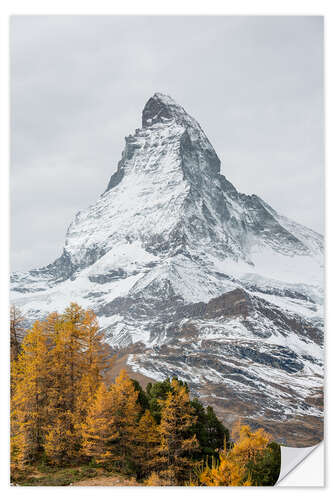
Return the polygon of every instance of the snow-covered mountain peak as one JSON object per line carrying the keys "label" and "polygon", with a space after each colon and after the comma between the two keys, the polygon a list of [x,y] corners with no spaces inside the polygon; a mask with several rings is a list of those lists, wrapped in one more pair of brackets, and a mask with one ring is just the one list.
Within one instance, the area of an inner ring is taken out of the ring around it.
{"label": "snow-covered mountain peak", "polygon": [[[135,184],[134,176],[144,176],[149,177],[148,184],[154,178],[164,182],[175,185],[176,179],[179,175],[187,186],[195,184],[198,189],[204,182],[204,177],[217,177],[220,172],[220,160],[198,122],[169,96],[157,92],[147,101],[142,114],[142,127],[125,138],[125,147],[116,172],[112,175],[107,187],[106,193],[117,186],[126,177],[131,175]],[[187,166],[191,163],[191,169]]]}
{"label": "snow-covered mountain peak", "polygon": [[146,128],[158,123],[166,124],[171,120],[175,120],[179,122],[188,122],[189,125],[192,121],[192,126],[198,125],[193,118],[188,115],[182,106],[178,105],[175,100],[168,95],[160,93],[155,93],[147,102],[142,113],[142,127]]}
{"label": "snow-covered mountain peak", "polygon": [[197,120],[187,113],[184,108],[177,103],[173,98],[165,94],[159,93],[155,93],[147,102],[143,110],[142,117],[142,129],[149,129],[150,133],[157,129],[167,130],[171,125],[178,125],[178,131],[182,139],[183,146],[188,147],[195,146],[203,152],[214,157],[214,168],[202,173],[211,174],[219,174],[220,170],[220,162],[212,146]]}
{"label": "snow-covered mountain peak", "polygon": [[[112,347],[125,349],[135,345],[128,362],[132,369],[157,380],[173,375],[184,378],[201,397],[209,395],[208,403],[225,412],[224,400],[238,401],[245,417],[260,410],[260,418],[285,420],[291,407],[302,422],[306,420],[313,429],[316,418],[320,419],[320,392],[322,365],[322,294],[323,271],[322,267],[323,239],[321,235],[279,214],[258,196],[240,193],[220,172],[220,160],[198,122],[170,97],[159,93],[149,99],[143,110],[142,127],[126,138],[121,158],[105,192],[93,204],[76,215],[68,229],[62,255],[48,266],[25,273],[12,273],[12,299],[31,320],[44,317],[48,312],[63,309],[73,300],[95,311]],[[290,435],[296,434],[291,426]]]}
{"label": "snow-covered mountain peak", "polygon": [[[118,247],[124,249],[124,244],[136,242],[146,252],[159,259],[169,259],[179,255],[191,260],[191,264],[201,268],[211,262],[214,272],[228,272],[228,266],[224,262],[236,261],[240,269],[245,264],[245,272],[253,274],[253,267],[268,269],[264,262],[274,260],[279,263],[287,256],[285,276],[296,265],[288,263],[294,255],[308,257],[322,255],[322,237],[280,215],[256,195],[249,196],[241,193],[220,173],[220,161],[215,151],[197,121],[170,97],[156,92],[147,102],[143,111],[143,127],[125,139],[125,147],[116,171],[111,177],[106,191],[94,204],[78,213],[68,229],[63,254],[57,261],[46,268],[52,279],[73,278],[77,271],[91,266],[111,251]],[[174,265],[167,267],[173,283],[178,279],[180,267],[179,258]],[[215,283],[211,289],[211,295],[218,292]],[[165,276],[165,266],[161,261],[161,268]]]}

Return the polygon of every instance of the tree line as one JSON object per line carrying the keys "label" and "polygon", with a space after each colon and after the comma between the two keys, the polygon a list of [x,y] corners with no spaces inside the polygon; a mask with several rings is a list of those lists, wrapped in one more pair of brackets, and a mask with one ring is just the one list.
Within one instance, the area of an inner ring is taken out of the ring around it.
{"label": "tree line", "polygon": [[13,307],[11,317],[11,466],[13,472],[43,462],[55,467],[64,467],[75,464],[91,464],[105,469],[135,475],[138,481],[148,485],[270,485],[275,483],[280,469],[280,449],[262,429],[253,432],[248,426],[239,425],[231,438],[228,430],[217,417],[212,407],[205,408],[197,399],[191,399],[187,384],[175,378],[148,384],[145,390],[123,370],[111,385],[106,383],[106,376],[113,362],[94,313],[73,303],[62,314],[52,313],[43,321],[36,321],[27,332],[23,332],[24,317]]}

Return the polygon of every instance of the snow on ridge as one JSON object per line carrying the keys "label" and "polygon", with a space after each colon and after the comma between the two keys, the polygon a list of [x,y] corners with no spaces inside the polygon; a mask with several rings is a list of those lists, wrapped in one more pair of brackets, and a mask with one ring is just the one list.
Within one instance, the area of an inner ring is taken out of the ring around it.
{"label": "snow on ridge", "polygon": [[[110,345],[121,349],[137,343],[138,353],[129,355],[128,363],[132,369],[158,381],[173,374],[192,382],[198,395],[201,385],[211,384],[216,400],[224,399],[218,386],[223,384],[236,394],[241,387],[243,401],[254,401],[257,392],[270,394],[261,401],[261,412],[274,412],[274,397],[282,420],[288,413],[290,406],[301,415],[321,415],[315,403],[305,403],[303,399],[315,395],[322,382],[323,279],[322,254],[323,240],[320,235],[278,214],[258,196],[241,194],[220,172],[220,161],[198,122],[168,96],[158,93],[148,101],[142,128],[125,138],[125,147],[117,171],[111,178],[107,189],[94,204],[77,214],[67,231],[63,255],[49,266],[26,273],[12,273],[12,299],[32,321],[54,310],[62,311],[73,299],[82,306],[95,310]],[[244,290],[249,312],[215,318],[199,317],[200,305],[236,289]],[[182,316],[182,311],[191,311],[192,317]]]}

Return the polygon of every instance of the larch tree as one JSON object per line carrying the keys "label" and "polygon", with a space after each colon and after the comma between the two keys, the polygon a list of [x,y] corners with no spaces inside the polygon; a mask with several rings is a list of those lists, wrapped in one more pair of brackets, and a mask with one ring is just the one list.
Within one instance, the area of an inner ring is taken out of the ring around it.
{"label": "larch tree", "polygon": [[63,337],[65,349],[63,353],[64,356],[63,360],[65,364],[66,371],[63,372],[66,377],[66,393],[68,410],[73,416],[76,409],[76,396],[79,384],[85,369],[84,348],[84,343],[86,331],[85,324],[85,311],[75,303],[71,303],[69,307],[66,308],[62,318],[63,321],[61,331]]}
{"label": "larch tree", "polygon": [[50,315],[47,322],[52,347],[50,354],[53,383],[49,393],[49,412],[50,418],[45,447],[49,459],[57,463],[64,463],[80,457],[82,441],[82,427],[104,373],[109,364],[105,345],[102,341],[103,337],[99,330],[95,314],[91,311],[86,311],[73,302],[58,318],[55,314]]}
{"label": "larch tree", "polygon": [[137,474],[138,478],[147,477],[158,468],[159,460],[158,454],[160,443],[160,436],[157,424],[156,423],[149,410],[147,409],[140,419],[135,434],[135,462],[138,473]]}
{"label": "larch tree", "polygon": [[81,338],[81,353],[82,373],[79,381],[77,385],[75,419],[78,434],[80,431],[80,425],[85,419],[89,408],[92,403],[104,375],[111,367],[113,362],[107,345],[103,342],[104,336],[99,327],[96,316],[91,310],[85,311],[82,326],[83,334]]}
{"label": "larch tree", "polygon": [[247,464],[251,461],[255,463],[262,455],[267,448],[270,442],[272,442],[272,436],[261,428],[254,431],[251,430],[250,426],[246,425],[241,425],[239,432],[239,437],[232,448],[230,453],[234,461],[243,465]]}
{"label": "larch tree", "polygon": [[44,333],[43,324],[37,321],[25,337],[18,358],[14,363],[13,372],[15,379],[15,388],[11,403],[12,451],[15,456],[14,460],[21,464],[37,460],[43,451],[44,439],[44,431],[48,418],[47,412],[48,408],[47,391],[49,384],[49,371],[47,339]]}
{"label": "larch tree", "polygon": [[[52,463],[59,464],[66,463],[74,457],[78,449],[78,444],[74,429],[74,413],[76,389],[75,385],[77,384],[80,377],[78,373],[79,369],[79,353],[74,352],[75,348],[79,352],[79,343],[71,338],[72,330],[72,326],[67,318],[65,320],[63,315],[59,315],[52,313],[45,321],[45,328],[48,333],[50,345],[49,360],[50,358],[50,377],[52,382],[49,388],[48,395],[49,399],[48,410],[49,417],[47,426],[45,430],[46,434],[45,441],[45,450],[48,458]],[[74,375],[76,384],[74,384]]]}
{"label": "larch tree", "polygon": [[252,486],[251,479],[246,477],[246,470],[245,466],[236,462],[227,454],[221,453],[219,460],[214,459],[211,466],[206,465],[199,473],[199,482],[191,485],[195,486],[199,485],[206,486]]}
{"label": "larch tree", "polygon": [[[252,431],[248,425],[242,425],[240,421],[233,427],[233,435],[236,439],[233,445],[230,449],[226,448],[220,452],[219,460],[214,459],[211,467],[207,464],[199,473],[198,484],[208,486],[249,486],[253,485],[253,475],[256,471],[256,464],[259,463],[269,448],[271,441],[271,436],[262,429]],[[259,476],[256,481],[261,481]]]}
{"label": "larch tree", "polygon": [[97,462],[106,464],[110,464],[123,470],[128,469],[135,461],[135,439],[140,408],[137,402],[138,394],[133,385],[125,370],[122,370],[119,375],[108,390],[103,382],[99,387],[96,397],[89,411],[85,422],[82,427],[83,445],[83,453],[89,457],[94,457]]}
{"label": "larch tree", "polygon": [[117,443],[115,443],[115,453],[119,456],[120,464],[127,469],[131,468],[134,461],[136,428],[140,413],[140,407],[138,403],[138,392],[136,391],[132,382],[125,370],[121,370],[119,375],[109,389],[110,393],[110,400],[112,407],[112,413],[119,436]]}
{"label": "larch tree", "polygon": [[82,453],[89,458],[93,458],[96,462],[106,465],[114,464],[120,458],[117,453],[117,449],[116,445],[119,438],[119,434],[117,430],[113,413],[114,408],[110,393],[107,389],[104,383],[101,383],[97,391],[96,396],[89,410],[85,421],[82,426]]}
{"label": "larch tree", "polygon": [[181,386],[177,380],[173,379],[171,383],[172,390],[168,395],[165,401],[159,401],[162,407],[161,420],[159,427],[161,442],[159,449],[161,465],[161,476],[169,480],[170,484],[181,484],[188,478],[188,474],[195,463],[192,456],[198,448],[199,444],[195,435],[189,435],[189,431],[195,425],[196,419],[193,408],[190,404],[190,399],[187,387]]}

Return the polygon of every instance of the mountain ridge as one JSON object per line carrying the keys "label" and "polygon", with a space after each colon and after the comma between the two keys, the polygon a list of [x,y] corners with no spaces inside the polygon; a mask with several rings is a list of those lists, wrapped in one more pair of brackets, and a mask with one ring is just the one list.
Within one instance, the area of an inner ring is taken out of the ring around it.
{"label": "mountain ridge", "polygon": [[[136,369],[142,374],[150,364],[144,350],[152,351],[152,358],[163,346],[167,351],[166,371],[160,367],[162,375],[176,373],[191,382],[189,373],[198,371],[203,382],[191,383],[198,395],[207,382],[203,370],[189,364],[189,371],[184,370],[172,353],[181,349],[196,352],[195,340],[189,343],[182,327],[190,321],[196,324],[196,337],[200,344],[208,331],[220,341],[220,358],[226,358],[221,349],[233,354],[242,352],[235,345],[240,342],[246,343],[244,354],[262,349],[268,352],[257,359],[258,366],[244,369],[244,395],[252,393],[245,382],[253,379],[253,372],[257,370],[257,378],[273,390],[273,380],[262,371],[268,358],[272,362],[271,373],[275,373],[274,357],[267,355],[270,350],[287,357],[286,366],[293,364],[299,367],[300,384],[295,396],[299,402],[305,394],[316,394],[322,377],[323,295],[323,239],[319,234],[279,214],[258,196],[239,193],[221,172],[221,162],[198,122],[168,96],[156,92],[147,102],[142,114],[142,128],[125,138],[125,147],[116,172],[111,177],[105,191],[96,202],[77,214],[67,231],[63,254],[52,264],[30,272],[12,274],[12,299],[30,319],[37,319],[57,308],[64,308],[72,299],[95,310],[113,348],[127,349],[132,343],[144,346],[137,355]],[[240,313],[231,323],[222,308],[217,318],[182,317],[179,310],[195,310],[197,304],[218,300],[239,289],[249,297],[253,306],[246,321]],[[279,394],[278,413],[285,415],[292,403],[286,389],[284,395]],[[321,419],[317,401],[299,412],[301,416]],[[201,364],[210,363],[215,354],[207,341],[206,352],[200,351]],[[277,414],[268,409],[272,402],[262,398],[263,412],[275,419]],[[280,367],[279,377],[287,384],[292,383],[288,370]],[[293,349],[278,351],[276,345],[287,347],[291,341]],[[230,338],[229,326],[238,334]],[[236,387],[233,378],[229,377],[230,388]]]}

